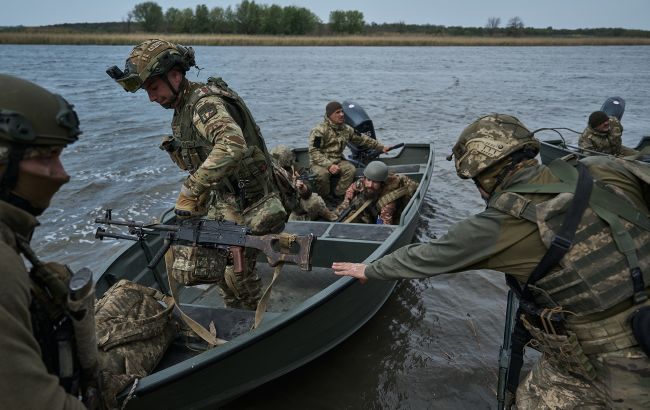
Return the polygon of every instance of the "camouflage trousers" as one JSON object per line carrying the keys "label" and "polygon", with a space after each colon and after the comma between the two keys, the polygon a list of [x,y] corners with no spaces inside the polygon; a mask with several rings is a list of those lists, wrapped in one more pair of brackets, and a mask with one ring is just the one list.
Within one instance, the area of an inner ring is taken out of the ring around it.
{"label": "camouflage trousers", "polygon": [[[225,270],[224,277],[217,281],[221,295],[224,300],[226,307],[251,310],[255,310],[262,293],[261,286],[261,280],[257,274],[256,265],[258,253],[257,249],[247,248],[245,251],[245,268],[243,272],[239,273],[235,273],[232,265],[228,265]],[[215,197],[210,206],[208,212],[208,219],[221,219],[244,225],[244,220],[234,195],[219,193]]]}
{"label": "camouflage trousers", "polygon": [[[339,197],[343,196],[351,183],[353,182],[356,170],[355,166],[351,163],[347,161],[342,160],[337,164],[340,167],[339,178],[336,184],[333,194]],[[315,176],[315,182],[317,193],[324,198],[331,194],[331,178],[335,176],[330,174],[327,168],[316,165],[311,165],[311,171]]]}
{"label": "camouflage trousers", "polygon": [[336,213],[329,209],[321,196],[316,193],[312,193],[309,198],[299,200],[299,206],[289,215],[289,220],[294,221],[313,221],[322,218],[329,221],[334,221],[339,217]]}
{"label": "camouflage trousers", "polygon": [[597,377],[592,381],[561,371],[551,364],[544,355],[520,384],[517,390],[516,402],[518,410],[532,409],[650,409],[650,360],[637,346],[613,352],[589,356],[597,371]]}

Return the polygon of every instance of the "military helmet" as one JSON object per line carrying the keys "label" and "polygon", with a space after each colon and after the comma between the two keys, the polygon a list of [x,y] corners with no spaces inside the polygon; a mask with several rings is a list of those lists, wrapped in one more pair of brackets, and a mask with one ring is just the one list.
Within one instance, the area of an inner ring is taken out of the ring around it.
{"label": "military helmet", "polygon": [[278,145],[273,148],[270,152],[271,156],[275,159],[280,166],[284,168],[289,168],[294,165],[295,160],[294,159],[294,154],[287,146],[283,145]]}
{"label": "military helmet", "polygon": [[54,94],[43,88],[31,82],[10,75],[0,74],[0,136],[0,160],[6,160],[11,145],[19,145],[25,147],[34,147],[63,146],[75,142],[80,133],[78,117],[71,104],[58,94]]}
{"label": "military helmet", "polygon": [[384,163],[380,161],[372,161],[365,167],[363,173],[366,178],[372,181],[381,182],[385,182],[388,177],[388,166]]}
{"label": "military helmet", "polygon": [[192,47],[187,47],[167,41],[159,39],[150,39],[134,47],[127,59],[124,71],[120,70],[117,66],[113,66],[106,70],[107,74],[122,86],[127,92],[135,92],[141,88],[144,83],[150,78],[163,75],[176,68],[186,73],[191,67],[196,65]]}
{"label": "military helmet", "polygon": [[515,152],[528,148],[536,154],[540,148],[540,143],[518,118],[513,116],[501,114],[491,114],[479,118],[463,130],[448,159],[454,158],[456,170],[459,177],[463,179],[474,178],[492,166],[498,163]]}

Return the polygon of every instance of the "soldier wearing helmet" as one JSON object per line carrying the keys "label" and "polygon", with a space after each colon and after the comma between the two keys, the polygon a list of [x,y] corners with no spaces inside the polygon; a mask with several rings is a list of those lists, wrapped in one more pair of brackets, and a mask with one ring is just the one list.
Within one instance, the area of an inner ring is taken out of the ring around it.
{"label": "soldier wearing helmet", "polygon": [[462,132],[452,151],[457,173],[462,179],[472,179],[488,207],[484,211],[452,226],[445,236],[427,243],[408,245],[369,264],[335,262],[332,267],[337,275],[352,276],[362,281],[424,278],[449,273],[487,269],[505,273],[508,283],[520,299],[516,329],[512,338],[513,356],[522,357],[524,346],[530,346],[544,353],[528,375],[519,381],[520,361],[513,360],[508,371],[506,409],[515,399],[518,409],[595,407],[600,408],[648,408],[650,379],[650,301],[648,297],[648,275],[650,271],[650,213],[648,206],[650,183],[650,168],[637,161],[592,157],[570,162],[561,159],[541,166],[534,157],[540,145],[522,122],[510,115],[493,114],[477,119]]}
{"label": "soldier wearing helmet", "polygon": [[[31,249],[29,242],[38,223],[36,217],[47,208],[52,197],[69,178],[60,161],[60,155],[65,146],[76,141],[80,133],[78,118],[72,106],[63,98],[27,81],[0,73],[0,192],[0,327],[2,331],[0,346],[2,357],[0,364],[0,408],[33,408],[82,409],[86,407],[77,398],[79,391],[79,369],[71,320],[66,310],[67,284],[71,272],[66,266],[53,262],[41,263]],[[29,272],[22,257],[27,259],[32,267]]]}
{"label": "soldier wearing helmet", "polygon": [[[321,196],[312,191],[311,187],[303,180],[299,178],[299,173],[295,171],[294,167],[295,159],[293,152],[286,146],[282,145],[278,145],[271,150],[271,154],[274,160],[284,174],[284,179],[288,181],[285,187],[287,196],[292,196],[295,200],[287,208],[290,213],[289,220],[296,221],[309,221],[323,219],[330,221],[335,221],[339,218],[336,213],[329,209]],[[280,186],[281,192],[284,188]]]}
{"label": "soldier wearing helmet", "polygon": [[[163,139],[161,147],[182,170],[188,171],[189,175],[183,184],[175,206],[175,212],[179,217],[206,216],[210,218],[223,218],[241,224],[247,224],[256,235],[281,231],[287,216],[278,196],[272,174],[270,158],[258,126],[241,98],[220,78],[209,78],[207,84],[190,82],[184,75],[195,64],[194,49],[158,39],[145,41],[134,48],[127,59],[124,71],[114,66],[106,72],[127,91],[134,92],[142,88],[147,92],[149,100],[174,111],[172,126],[173,135]],[[257,251],[246,249],[246,270],[242,273],[234,273],[231,265],[227,269],[225,278],[219,283],[226,305],[230,307],[254,309],[261,295],[260,282],[255,269]],[[267,216],[263,218],[254,218],[260,213]],[[257,221],[257,225],[252,227],[250,221]]]}
{"label": "soldier wearing helmet", "polygon": [[[309,138],[309,155],[311,172],[316,175],[317,192],[324,198],[331,194],[337,198],[341,198],[354,178],[355,170],[354,165],[344,159],[342,155],[347,143],[351,142],[360,146],[387,152],[391,148],[381,144],[374,139],[358,133],[351,127],[345,123],[345,116],[340,102],[332,101],[326,105],[324,120],[311,130]],[[332,176],[339,176],[334,192],[331,193],[330,181]]]}
{"label": "soldier wearing helmet", "polygon": [[382,224],[396,224],[404,208],[418,187],[417,183],[406,176],[390,173],[386,164],[380,161],[372,161],[365,167],[363,177],[352,183],[346,191],[343,202],[337,208],[338,213],[344,213],[348,209],[355,213],[361,210],[356,217],[349,222],[375,223]]}

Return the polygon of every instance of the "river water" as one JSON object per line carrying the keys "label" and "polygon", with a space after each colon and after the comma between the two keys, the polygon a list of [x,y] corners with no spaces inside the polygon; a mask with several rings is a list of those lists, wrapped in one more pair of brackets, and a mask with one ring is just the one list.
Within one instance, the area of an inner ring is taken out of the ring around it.
{"label": "river water", "polygon": [[[205,81],[210,75],[221,75],[246,101],[262,130],[269,148],[277,144],[305,147],[310,129],[319,121],[329,100],[354,100],[369,113],[381,142],[433,142],[436,148],[436,165],[416,240],[427,241],[444,234],[449,225],[482,209],[483,204],[472,184],[458,179],[446,157],[461,130],[480,115],[496,111],[518,116],[529,128],[566,127],[581,131],[590,112],[597,110],[608,96],[622,96],[626,101],[624,144],[632,146],[649,131],[650,47],[609,47],[196,47],[197,62],[203,70],[188,73],[191,80]],[[351,338],[321,358],[227,405],[228,409],[379,409],[496,408],[497,354],[502,337],[505,287],[502,275],[486,270],[399,283],[396,291],[372,321]],[[118,249],[119,244],[95,243],[93,219],[105,208],[113,208],[116,216],[143,221],[156,216],[173,204],[184,176],[157,146],[161,135],[170,133],[171,112],[149,103],[144,93],[127,94],[104,73],[113,63],[122,67],[130,46],[90,46],[0,45],[0,72],[23,77],[62,95],[76,106],[83,131],[80,141],[65,150],[62,160],[73,180],[62,188],[45,214],[32,242],[42,259],[62,261],[75,269],[86,266],[96,270]],[[578,142],[576,134],[564,133],[569,142]],[[555,134],[541,133],[539,138],[556,138]]]}

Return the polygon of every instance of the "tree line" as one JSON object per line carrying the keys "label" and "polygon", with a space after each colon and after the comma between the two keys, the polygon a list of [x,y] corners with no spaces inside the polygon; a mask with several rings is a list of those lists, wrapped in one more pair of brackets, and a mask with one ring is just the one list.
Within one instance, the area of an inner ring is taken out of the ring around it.
{"label": "tree line", "polygon": [[[261,5],[249,0],[244,0],[234,7],[216,7],[209,9],[205,4],[197,5],[194,10],[190,8],[180,9],[171,6],[165,11],[156,3],[151,1],[137,4],[127,15],[127,23],[133,22],[138,23],[143,31],[150,32],[213,34],[246,34],[289,35],[322,34],[324,26],[320,18],[307,8],[293,6]],[[361,33],[365,25],[363,13],[356,11],[347,11],[337,10],[331,12],[327,28],[330,32],[338,34],[350,34]]]}

